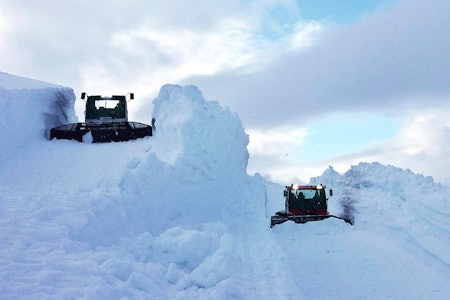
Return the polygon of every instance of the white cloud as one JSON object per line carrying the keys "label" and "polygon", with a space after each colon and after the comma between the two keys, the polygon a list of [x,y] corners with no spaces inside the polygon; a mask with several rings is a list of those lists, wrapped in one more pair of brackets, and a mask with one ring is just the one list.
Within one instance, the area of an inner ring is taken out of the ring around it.
{"label": "white cloud", "polygon": [[281,157],[295,154],[295,153],[304,143],[304,139],[308,133],[305,127],[296,129],[283,127],[278,127],[268,130],[248,130],[249,140],[248,150],[254,155],[264,158]]}
{"label": "white cloud", "polygon": [[[345,172],[353,165],[363,162],[378,162],[388,165],[392,165],[413,171],[428,176],[433,176],[435,181],[450,185],[450,175],[448,171],[450,167],[450,122],[450,97],[442,99],[435,99],[436,102],[447,102],[438,108],[425,106],[420,110],[414,109],[402,111],[401,117],[399,115],[400,128],[394,136],[386,140],[379,140],[363,147],[352,151],[335,155],[330,155],[321,159],[308,161],[300,160],[301,153],[307,153],[315,150],[307,143],[308,133],[308,127],[303,128],[297,131],[290,127],[273,129],[268,131],[258,130],[249,130],[250,138],[248,149],[250,154],[249,173],[258,172],[274,181],[286,184],[298,182],[308,182],[311,177],[318,176],[330,165],[339,172]],[[345,135],[351,133],[343,132],[341,143],[345,143]],[[326,147],[333,147],[333,145],[324,143]],[[426,103],[427,98],[419,101]]]}
{"label": "white cloud", "polygon": [[[73,87],[77,93],[84,91],[101,93],[106,90],[110,93],[133,90],[138,95],[138,99],[145,99],[148,103],[162,84],[177,83],[184,78],[194,75],[208,76],[220,72],[255,66],[261,63],[261,51],[277,41],[264,38],[264,28],[268,26],[275,32],[277,26],[282,27],[270,14],[270,10],[275,9],[289,15],[292,22],[297,16],[295,1],[287,0],[259,1],[246,1],[234,0],[223,2],[213,2],[202,0],[189,0],[152,2],[146,1],[117,1],[110,3],[83,0],[63,2],[49,0],[35,1],[5,1],[0,4],[0,19],[2,38],[9,41],[0,46],[0,54],[7,59],[3,65],[4,71]],[[152,109],[147,102],[145,109]],[[285,33],[279,32],[280,38]],[[130,114],[134,114],[132,106]]]}
{"label": "white cloud", "polygon": [[[410,110],[405,112],[402,116],[402,124],[401,128],[395,136],[387,140],[379,142],[368,147],[342,155],[326,158],[322,161],[316,163],[320,165],[324,168],[329,165],[335,166],[338,171],[344,172],[352,165],[362,161],[371,162],[376,161],[384,164],[388,164],[407,169],[411,169],[414,172],[434,177],[436,181],[449,185],[450,183],[450,175],[448,171],[450,168],[450,136],[450,121],[449,117],[450,105],[446,104],[439,108],[433,107],[423,107],[422,110]],[[449,103],[450,97],[447,97],[447,103]]]}
{"label": "white cloud", "polygon": [[320,33],[323,29],[322,24],[316,21],[311,21],[306,23],[302,22],[298,23],[295,27],[294,32],[290,38],[291,42],[291,46],[292,50],[297,50],[305,48],[312,46],[314,41],[314,37]]}
{"label": "white cloud", "polygon": [[406,118],[404,127],[399,132],[397,136],[390,142],[395,150],[390,153],[379,153],[380,161],[390,161],[403,168],[409,168],[416,172],[432,176],[439,181],[450,185],[450,175],[448,171],[450,168],[450,138],[450,120],[449,116],[450,108],[450,97],[447,97],[447,104],[437,108],[436,107],[430,108],[425,107],[421,110],[412,112],[410,116]]}
{"label": "white cloud", "polygon": [[[401,1],[389,10],[383,10],[367,16],[350,26],[330,27],[324,26],[322,30],[313,31],[314,42],[306,49],[294,52],[286,51],[263,53],[269,55],[276,55],[265,68],[251,74],[237,74],[233,72],[200,78],[193,78],[207,95],[224,102],[240,114],[246,126],[274,126],[281,123],[286,124],[297,120],[297,112],[286,108],[291,105],[296,105],[314,116],[331,113],[338,111],[371,110],[383,112],[422,104],[409,101],[411,96],[431,94],[450,94],[450,78],[447,73],[450,68],[450,30],[450,20],[446,13],[450,8],[450,2],[436,0],[434,1]],[[430,98],[429,105],[435,105],[439,103],[430,102],[438,98]],[[258,110],[254,109],[256,101]]]}

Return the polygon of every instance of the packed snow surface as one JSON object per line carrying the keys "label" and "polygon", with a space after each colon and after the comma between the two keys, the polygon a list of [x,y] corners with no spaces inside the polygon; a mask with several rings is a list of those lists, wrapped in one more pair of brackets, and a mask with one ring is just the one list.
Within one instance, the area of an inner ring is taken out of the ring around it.
{"label": "packed snow surface", "polygon": [[269,228],[270,216],[284,207],[283,186],[266,181],[258,175],[249,176],[246,172],[248,138],[238,116],[216,102],[206,101],[197,87],[168,85],[162,87],[154,105],[153,116],[156,120],[154,136],[123,143],[93,144],[61,140],[48,141],[48,130],[57,125],[77,121],[73,108],[75,99],[71,89],[18,78],[2,73],[0,77],[1,138],[0,151],[0,299],[363,299],[447,299],[450,292],[450,217],[449,188],[434,183],[433,179],[391,166],[384,166],[377,163],[360,163],[341,175],[330,167],[321,176],[311,179],[311,184],[323,183],[334,190],[334,196],[329,199],[330,213],[349,216],[355,221],[354,227],[336,218],[302,224],[286,223]]}

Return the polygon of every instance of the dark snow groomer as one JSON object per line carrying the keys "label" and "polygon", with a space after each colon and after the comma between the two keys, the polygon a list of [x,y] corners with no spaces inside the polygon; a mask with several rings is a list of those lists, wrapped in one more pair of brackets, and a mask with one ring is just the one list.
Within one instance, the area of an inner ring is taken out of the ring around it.
{"label": "dark snow groomer", "polygon": [[[106,97],[96,95],[94,96],[87,96],[85,115],[85,123],[73,123],[64,125],[51,129],[50,134],[50,138],[74,140],[81,142],[86,141],[95,143],[110,142],[118,142],[132,140],[148,136],[152,136],[152,126],[136,122],[129,122],[128,118],[127,103],[125,95]],[[81,96],[83,100],[86,98],[86,93],[83,92]],[[134,94],[130,93],[130,100],[134,99]]]}
{"label": "dark snow groomer", "polygon": [[[326,195],[326,187],[321,184],[316,186],[309,185],[305,186],[291,185],[286,187],[284,191],[285,203],[285,210],[277,212],[274,216],[271,217],[271,227],[277,224],[283,223],[289,220],[298,223],[305,223],[311,221],[317,221],[332,217],[335,218],[341,219],[350,224],[353,224],[350,219],[328,214],[327,203],[328,199]],[[329,195],[333,196],[333,191],[329,189]]]}

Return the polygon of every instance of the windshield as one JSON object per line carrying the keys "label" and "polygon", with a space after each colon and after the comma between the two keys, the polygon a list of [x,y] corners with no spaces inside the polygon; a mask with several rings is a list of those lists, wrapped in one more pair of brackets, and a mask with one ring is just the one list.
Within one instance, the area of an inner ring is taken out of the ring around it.
{"label": "windshield", "polygon": [[317,194],[317,198],[318,196],[323,194],[323,190],[291,190],[290,193],[291,197],[298,198],[311,199],[315,197]]}
{"label": "windshield", "polygon": [[90,120],[94,119],[105,118],[121,119],[126,118],[126,114],[125,101],[117,99],[88,99],[86,109],[86,119]]}
{"label": "windshield", "polygon": [[102,107],[105,108],[109,108],[113,109],[119,104],[119,100],[106,100],[102,99],[100,100],[95,100],[95,107],[98,109]]}

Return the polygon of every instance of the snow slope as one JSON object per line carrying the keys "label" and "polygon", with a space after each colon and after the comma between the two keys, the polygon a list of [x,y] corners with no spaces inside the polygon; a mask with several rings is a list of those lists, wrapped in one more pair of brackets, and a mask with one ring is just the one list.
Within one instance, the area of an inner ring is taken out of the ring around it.
{"label": "snow slope", "polygon": [[206,101],[197,87],[168,85],[162,87],[158,98],[154,100],[155,136],[123,143],[89,144],[58,140],[48,141],[46,135],[53,124],[71,122],[77,119],[73,109],[74,97],[71,89],[23,80],[3,74],[0,78],[0,111],[4,129],[0,151],[0,299],[313,299],[384,299],[446,299],[449,293],[450,265],[450,207],[447,187],[436,184],[429,178],[389,166],[362,163],[341,175],[330,168],[319,177],[310,179],[312,184],[323,183],[333,188],[335,194],[330,200],[331,212],[353,214],[355,227],[335,219],[301,225],[286,223],[269,229],[269,216],[283,207],[282,186],[264,181],[258,174],[250,176],[246,174],[248,138],[238,116],[215,102]]}

